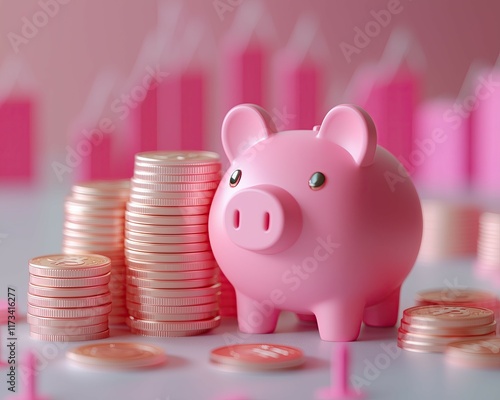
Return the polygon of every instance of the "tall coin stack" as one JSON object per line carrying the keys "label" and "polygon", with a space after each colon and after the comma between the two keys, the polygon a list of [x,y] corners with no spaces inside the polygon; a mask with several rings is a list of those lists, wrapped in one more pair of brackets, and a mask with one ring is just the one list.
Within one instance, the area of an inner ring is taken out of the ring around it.
{"label": "tall coin stack", "polygon": [[462,340],[477,339],[481,340],[496,336],[496,322],[494,312],[489,309],[477,307],[438,305],[415,306],[404,310],[398,332],[398,346],[407,350],[419,352],[444,352],[448,344]]}
{"label": "tall coin stack", "polygon": [[135,158],[134,176],[132,180],[130,200],[127,204],[125,237],[125,250],[127,266],[127,306],[130,317],[127,322],[133,333],[148,336],[168,337],[200,334],[220,325],[219,304],[220,285],[218,275],[219,270],[210,247],[208,236],[208,212],[216,189],[220,180],[221,166],[218,154],[210,152],[147,152],[137,154]]}
{"label": "tall coin stack", "polygon": [[474,207],[442,200],[434,200],[426,199],[422,200],[423,222],[423,234],[421,247],[419,255],[419,259],[425,261],[434,261],[476,254],[479,220],[479,211]]}
{"label": "tall coin stack", "polygon": [[65,200],[65,218],[63,236],[63,253],[68,254],[81,254],[92,253],[104,255],[111,259],[111,279],[109,285],[111,293],[113,306],[109,319],[110,325],[124,324],[127,317],[125,294],[126,269],[124,251],[124,222],[125,206],[129,197],[130,185],[129,180],[114,180],[112,181],[91,181],[73,186],[71,195]]}
{"label": "tall coin stack", "polygon": [[500,213],[486,212],[480,216],[480,221],[477,258],[476,266],[481,269],[500,272]]}
{"label": "tall coin stack", "polygon": [[108,316],[111,310],[111,296],[108,285],[110,278],[111,267],[109,258],[99,255],[88,254],[84,255],[66,255],[62,254],[43,256],[34,258],[29,261],[29,270],[28,309],[27,320],[30,326],[30,336],[39,340],[54,341],[78,341],[102,339],[109,336],[108,321]]}

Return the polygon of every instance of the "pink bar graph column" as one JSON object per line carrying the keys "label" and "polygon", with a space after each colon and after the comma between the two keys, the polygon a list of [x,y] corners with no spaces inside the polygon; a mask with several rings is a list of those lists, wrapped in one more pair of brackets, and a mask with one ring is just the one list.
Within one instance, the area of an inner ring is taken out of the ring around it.
{"label": "pink bar graph column", "polygon": [[484,83],[491,72],[491,80],[497,83],[500,78],[500,69],[496,69],[482,74],[478,78],[478,82],[476,87],[477,99],[477,109],[473,111],[471,124],[472,126],[472,161],[473,187],[482,193],[496,196],[500,195],[500,159],[499,155],[500,143],[500,90],[495,87],[490,90]]}
{"label": "pink bar graph column", "polygon": [[225,93],[225,102],[227,110],[240,103],[251,103],[263,106],[266,105],[264,90],[266,83],[264,77],[266,58],[264,50],[258,43],[254,43],[242,48],[236,44],[232,44],[227,47],[222,61],[225,73],[222,78],[222,83]]}
{"label": "pink bar graph column", "polygon": [[158,88],[158,149],[163,150],[183,150],[182,140],[180,118],[182,107],[179,96],[180,83],[179,72],[169,74],[161,83]]}
{"label": "pink bar graph column", "polygon": [[428,101],[418,108],[415,117],[415,145],[410,158],[413,163],[419,162],[415,173],[415,178],[419,186],[434,193],[447,194],[460,193],[468,188],[469,176],[469,128],[468,119],[459,121],[450,119],[450,111],[453,110],[454,101],[450,99]]}
{"label": "pink bar graph column", "polygon": [[158,149],[158,101],[157,97],[158,93],[157,87],[149,88],[144,99],[139,105],[140,121],[140,129],[138,139],[139,143],[138,147],[138,151],[142,152],[147,151],[153,151]]}
{"label": "pink bar graph column", "polygon": [[141,116],[139,110],[135,109],[136,110],[131,110],[127,117],[121,121],[117,121],[117,128],[112,134],[112,141],[113,143],[111,156],[114,174],[114,179],[130,179],[133,175],[135,154],[139,152],[140,143],[137,137],[140,130],[140,120]]}
{"label": "pink bar graph column", "polygon": [[119,131],[113,134],[117,142],[112,154],[115,174],[118,178],[125,178],[133,176],[133,160],[136,153],[148,151],[154,151],[159,149],[158,105],[159,87],[149,88],[143,98],[136,106],[128,108],[125,116],[121,118]]}
{"label": "pink bar graph column", "polygon": [[238,103],[247,102],[258,104],[263,104],[264,100],[263,90],[264,84],[264,76],[263,72],[264,60],[264,56],[263,49],[257,45],[253,45],[239,54],[237,53],[233,55],[235,58],[235,67],[237,67],[239,63],[241,74],[238,78],[241,85],[239,95],[242,101]]}
{"label": "pink bar graph column", "polygon": [[162,150],[203,150],[206,119],[205,121],[205,76],[202,71],[194,70],[186,70],[169,75],[161,84],[158,91],[159,95],[159,112],[160,116],[159,125],[159,148]]}
{"label": "pink bar graph column", "polygon": [[403,162],[408,161],[413,147],[413,121],[415,109],[418,100],[419,92],[419,85],[417,77],[410,72],[402,71],[387,79],[382,76],[378,77],[373,77],[372,85],[370,89],[370,93],[366,96],[364,101],[357,102],[372,116],[376,126],[379,139],[379,144],[387,149]]}
{"label": "pink bar graph column", "polygon": [[320,85],[319,80],[319,72],[317,66],[311,62],[298,63],[293,61],[290,57],[282,56],[278,61],[275,73],[278,110],[282,107],[284,112],[292,117],[286,119],[286,121],[276,121],[278,125],[283,124],[278,129],[310,129],[319,123],[318,118],[318,110],[319,106],[318,91]]}
{"label": "pink bar graph column", "polygon": [[31,181],[33,177],[33,153],[32,149],[34,137],[32,120],[33,116],[33,100],[26,98],[10,98],[0,104],[0,181]]}
{"label": "pink bar graph column", "polygon": [[378,144],[386,148],[390,145],[389,125],[386,107],[387,99],[387,91],[385,85],[378,83],[374,71],[366,71],[366,76],[362,77],[360,91],[357,97],[355,97],[354,102],[364,108],[370,115],[374,121],[377,130]]}
{"label": "pink bar graph column", "polygon": [[413,137],[414,115],[417,102],[418,90],[418,84],[416,76],[409,72],[404,72],[397,75],[388,86],[387,91],[388,97],[386,105],[386,111],[388,115],[390,142],[390,147],[396,156],[400,155],[408,158],[413,147]]}
{"label": "pink bar graph column", "polygon": [[181,107],[180,114],[180,118],[182,145],[182,150],[202,150],[204,146],[205,120],[205,104],[204,100],[205,82],[204,77],[202,72],[186,71],[180,75],[180,103]]}
{"label": "pink bar graph column", "polygon": [[[76,182],[91,180],[107,180],[116,178],[112,159],[113,139],[113,135],[99,132],[92,137],[84,134],[82,129],[74,137],[72,146],[80,155],[82,160],[76,174],[75,178]],[[87,133],[92,130],[86,130]]]}

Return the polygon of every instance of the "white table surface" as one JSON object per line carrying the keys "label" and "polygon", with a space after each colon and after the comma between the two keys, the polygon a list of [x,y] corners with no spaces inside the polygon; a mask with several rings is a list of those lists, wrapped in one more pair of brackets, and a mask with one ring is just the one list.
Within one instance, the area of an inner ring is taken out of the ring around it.
{"label": "white table surface", "polygon": [[[315,390],[330,383],[330,356],[334,343],[321,341],[315,326],[298,322],[292,314],[282,314],[276,334],[240,337],[234,319],[225,319],[221,326],[206,335],[182,338],[149,338],[132,335],[124,329],[112,329],[109,341],[133,341],[155,344],[165,349],[168,355],[168,363],[158,368],[128,371],[99,370],[80,367],[65,359],[65,351],[82,344],[40,342],[30,338],[26,321],[18,321],[16,332],[18,336],[17,359],[21,359],[26,350],[33,349],[41,358],[37,376],[40,392],[52,399],[86,400],[91,399],[177,400],[184,399],[229,399],[238,394],[244,399],[314,399]],[[369,367],[385,360],[383,346],[396,344],[397,328],[383,329],[363,327],[358,341],[350,344],[352,364],[350,374],[364,380],[366,399],[500,399],[500,372],[496,370],[475,370],[448,365],[441,354],[427,354],[399,351],[384,369]],[[0,187],[0,298],[7,298],[7,286],[16,287],[18,307],[23,315],[26,310],[26,295],[28,279],[27,261],[34,256],[60,252],[62,235],[63,203],[67,188],[57,186],[50,189],[39,189]],[[294,370],[263,373],[233,372],[223,371],[210,364],[208,359],[210,350],[227,344],[228,338],[239,340],[243,343],[264,342],[283,344],[300,347],[307,357],[304,367]],[[419,290],[446,286],[483,288],[499,292],[494,283],[475,276],[472,267],[473,259],[427,264],[418,262],[403,287],[400,311],[412,305],[414,295]],[[0,399],[8,398],[6,368],[1,368]],[[2,360],[6,354],[6,326],[0,326]],[[22,374],[18,373],[18,391],[22,385]]]}

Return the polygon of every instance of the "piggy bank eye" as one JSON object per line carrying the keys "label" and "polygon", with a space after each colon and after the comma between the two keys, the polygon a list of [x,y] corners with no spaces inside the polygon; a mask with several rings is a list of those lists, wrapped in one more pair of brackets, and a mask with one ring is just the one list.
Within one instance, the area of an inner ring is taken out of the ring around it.
{"label": "piggy bank eye", "polygon": [[314,172],[308,182],[309,186],[312,190],[318,190],[322,187],[323,187],[326,181],[326,178],[324,174],[320,172]]}
{"label": "piggy bank eye", "polygon": [[232,173],[229,181],[230,185],[230,187],[236,187],[240,181],[241,179],[242,173],[240,169],[236,170]]}

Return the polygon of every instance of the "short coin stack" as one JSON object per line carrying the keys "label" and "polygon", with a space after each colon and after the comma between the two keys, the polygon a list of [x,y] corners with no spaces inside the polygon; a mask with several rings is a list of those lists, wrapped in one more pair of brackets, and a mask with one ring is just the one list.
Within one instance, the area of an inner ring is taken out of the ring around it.
{"label": "short coin stack", "polygon": [[496,324],[494,312],[488,309],[476,307],[465,307],[437,305],[411,307],[405,310],[398,333],[398,346],[407,350],[419,352],[443,352],[448,344],[459,340],[478,339],[484,339],[496,335]]}
{"label": "short coin stack", "polygon": [[448,345],[446,349],[446,360],[450,363],[468,367],[479,368],[500,368],[500,338],[488,338],[486,339],[477,339],[454,342]]}
{"label": "short coin stack", "polygon": [[496,315],[498,311],[499,301],[495,294],[484,290],[460,288],[447,287],[445,288],[428,290],[417,293],[415,300],[417,306],[434,305],[460,306],[467,307],[477,307],[491,309]]}
{"label": "short coin stack", "polygon": [[111,279],[109,285],[112,297],[113,308],[109,317],[109,324],[124,324],[127,317],[125,294],[126,267],[124,259],[124,222],[125,206],[129,197],[130,185],[129,180],[116,180],[112,181],[94,181],[78,184],[73,186],[71,195],[65,200],[65,219],[63,235],[63,252],[67,254],[81,254],[92,253],[104,255],[111,259]]}
{"label": "short coin stack", "polygon": [[43,256],[34,258],[29,261],[30,279],[28,293],[28,309],[27,320],[30,325],[30,334],[33,338],[49,341],[77,341],[103,339],[109,336],[108,323],[108,316],[111,310],[111,297],[108,286],[111,267],[109,258],[99,255],[66,255],[62,254]]}
{"label": "short coin stack", "polygon": [[452,203],[451,201],[422,199],[423,221],[423,234],[422,243],[419,255],[419,259],[425,261],[433,261],[465,256],[466,255],[472,255],[476,253],[479,221],[479,211],[475,208],[467,205]]}
{"label": "short coin stack", "polygon": [[219,184],[221,165],[217,154],[210,152],[148,152],[137,154],[135,158],[134,176],[132,180],[130,200],[127,204],[125,239],[127,270],[127,306],[130,317],[127,321],[132,333],[148,336],[168,337],[200,334],[220,325],[219,304],[220,285],[218,275],[219,270],[210,247],[208,236],[208,214],[215,190]]}
{"label": "short coin stack", "polygon": [[478,250],[476,266],[481,269],[496,271],[500,271],[500,213],[485,212],[481,215],[480,220],[478,246]]}

